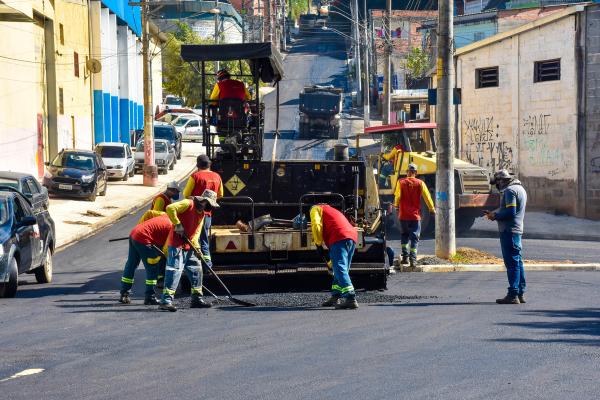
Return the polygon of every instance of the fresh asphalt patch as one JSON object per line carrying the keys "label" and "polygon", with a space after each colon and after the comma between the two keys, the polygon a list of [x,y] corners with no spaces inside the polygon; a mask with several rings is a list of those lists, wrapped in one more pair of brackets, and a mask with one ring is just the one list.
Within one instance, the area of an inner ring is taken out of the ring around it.
{"label": "fresh asphalt patch", "polygon": [[[321,308],[320,304],[329,297],[329,293],[267,293],[253,295],[235,296],[246,301],[253,303],[258,307],[297,308]],[[394,304],[410,302],[421,300],[437,299],[437,296],[423,296],[413,295],[411,296],[387,294],[379,291],[370,291],[366,292],[357,292],[356,297],[359,304]],[[225,300],[215,300],[205,295],[205,300],[213,302],[213,306],[237,306],[230,302]],[[179,308],[188,308],[190,303],[190,297],[182,297],[177,299],[175,304]]]}

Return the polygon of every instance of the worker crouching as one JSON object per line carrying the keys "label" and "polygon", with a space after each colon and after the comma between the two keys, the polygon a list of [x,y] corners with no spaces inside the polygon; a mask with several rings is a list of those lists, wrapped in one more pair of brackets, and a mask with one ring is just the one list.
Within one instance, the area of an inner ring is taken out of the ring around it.
{"label": "worker crouching", "polygon": [[169,233],[172,228],[172,224],[165,214],[148,220],[137,225],[131,232],[129,239],[129,251],[127,260],[121,280],[120,302],[124,304],[129,304],[131,302],[129,293],[133,284],[135,271],[141,260],[144,265],[146,272],[146,287],[144,305],[154,305],[159,304],[154,293],[154,288],[157,283],[157,276],[161,267],[165,261],[160,249],[166,243]]}
{"label": "worker crouching", "polygon": [[310,211],[311,226],[313,239],[319,253],[324,254],[323,243],[329,250],[330,261],[328,263],[333,273],[333,281],[331,289],[331,297],[321,305],[325,307],[335,306],[336,309],[355,309],[359,307],[355,297],[355,291],[349,275],[350,266],[358,238],[357,231],[350,223],[343,213],[328,205],[314,205]]}
{"label": "worker crouching", "polygon": [[183,200],[167,206],[166,212],[172,224],[167,240],[168,246],[168,251],[163,292],[159,306],[160,310],[176,311],[177,309],[172,303],[183,269],[187,273],[191,286],[191,303],[190,308],[206,308],[212,305],[204,301],[202,297],[202,263],[196,256],[194,250],[188,244],[186,238],[189,238],[192,244],[198,248],[198,240],[202,227],[205,213],[220,206],[216,202],[217,194],[211,190],[205,190],[201,196],[194,196],[190,199]]}

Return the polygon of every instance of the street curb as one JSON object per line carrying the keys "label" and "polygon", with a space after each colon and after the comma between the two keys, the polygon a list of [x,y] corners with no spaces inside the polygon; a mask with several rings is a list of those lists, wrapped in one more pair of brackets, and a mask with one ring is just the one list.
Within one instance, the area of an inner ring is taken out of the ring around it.
{"label": "street curb", "polygon": [[[87,238],[95,234],[102,229],[111,225],[127,215],[131,214],[134,211],[148,204],[152,201],[152,197],[150,199],[146,198],[136,202],[124,209],[116,211],[111,215],[89,226],[90,230],[89,232],[80,233],[54,249],[54,253],[57,253],[65,249],[71,245],[79,241]],[[183,176],[175,179],[180,183],[183,182],[188,176],[196,170],[196,166],[192,166]],[[160,192],[166,190],[167,183],[156,187],[156,190],[152,196]]]}
{"label": "street curb", "polygon": [[[600,242],[600,236],[573,234],[541,233],[535,233],[527,232],[523,234],[523,239],[531,239],[554,240],[559,240],[595,242]],[[498,232],[496,231],[478,230],[472,229],[459,236],[462,237],[470,237],[493,238],[498,238]]]}
{"label": "street curb", "polygon": [[[426,265],[418,266],[413,269],[406,268],[402,272],[429,272],[433,273],[452,272],[506,272],[505,265],[495,264],[443,264],[441,265]],[[600,271],[600,263],[576,264],[563,264],[559,263],[537,264],[529,264],[525,263],[525,269],[528,271]]]}

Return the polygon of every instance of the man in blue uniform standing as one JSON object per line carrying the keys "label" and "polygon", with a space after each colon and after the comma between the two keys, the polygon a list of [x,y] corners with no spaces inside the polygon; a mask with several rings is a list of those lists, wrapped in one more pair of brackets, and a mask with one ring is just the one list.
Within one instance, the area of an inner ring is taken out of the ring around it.
{"label": "man in blue uniform standing", "polygon": [[500,241],[504,262],[506,267],[509,285],[507,295],[503,298],[495,300],[499,304],[516,304],[525,303],[524,294],[526,287],[525,274],[522,255],[522,244],[523,224],[527,199],[527,194],[520,181],[511,176],[507,170],[503,169],[495,173],[492,182],[502,194],[500,207],[496,210],[491,212],[486,212],[486,217],[490,220],[498,222]]}

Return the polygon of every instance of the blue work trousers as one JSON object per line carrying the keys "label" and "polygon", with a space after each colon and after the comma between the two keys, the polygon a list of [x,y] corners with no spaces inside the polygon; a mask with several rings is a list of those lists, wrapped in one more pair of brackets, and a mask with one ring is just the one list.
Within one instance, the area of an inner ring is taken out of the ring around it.
{"label": "blue work trousers", "polygon": [[506,231],[500,233],[500,240],[503,258],[507,271],[507,275],[509,284],[508,291],[508,295],[512,297],[524,294],[526,288],[526,284],[524,266],[522,256],[522,249],[521,234]]}
{"label": "blue work trousers", "polygon": [[168,257],[165,272],[165,276],[163,293],[161,299],[161,304],[167,304],[173,301],[183,270],[185,269],[191,285],[191,292],[192,296],[202,296],[202,268],[201,263],[195,255],[193,250],[184,250],[180,248],[168,246]]}
{"label": "blue work trousers", "polygon": [[332,295],[337,296],[355,298],[355,293],[354,288],[349,275],[350,266],[355,249],[355,242],[350,239],[345,239],[334,243],[329,249],[329,253],[332,264],[332,268],[334,277],[331,289]]}
{"label": "blue work trousers", "polygon": [[400,220],[401,230],[401,236],[402,256],[404,257],[408,256],[411,260],[412,259],[416,261],[418,245],[420,237],[421,227],[421,220]]}
{"label": "blue work trousers", "polygon": [[212,268],[212,264],[210,252],[210,244],[209,240],[210,236],[210,229],[212,220],[212,216],[205,215],[203,222],[203,227],[199,239],[200,249],[204,260],[208,268]]}
{"label": "blue work trousers", "polygon": [[148,296],[154,294],[154,287],[157,282],[157,276],[160,263],[164,263],[164,261],[158,252],[149,245],[145,245],[129,238],[129,251],[127,260],[121,280],[121,294],[128,293],[133,285],[135,272],[141,260],[145,268],[146,274],[146,286],[145,295]]}

